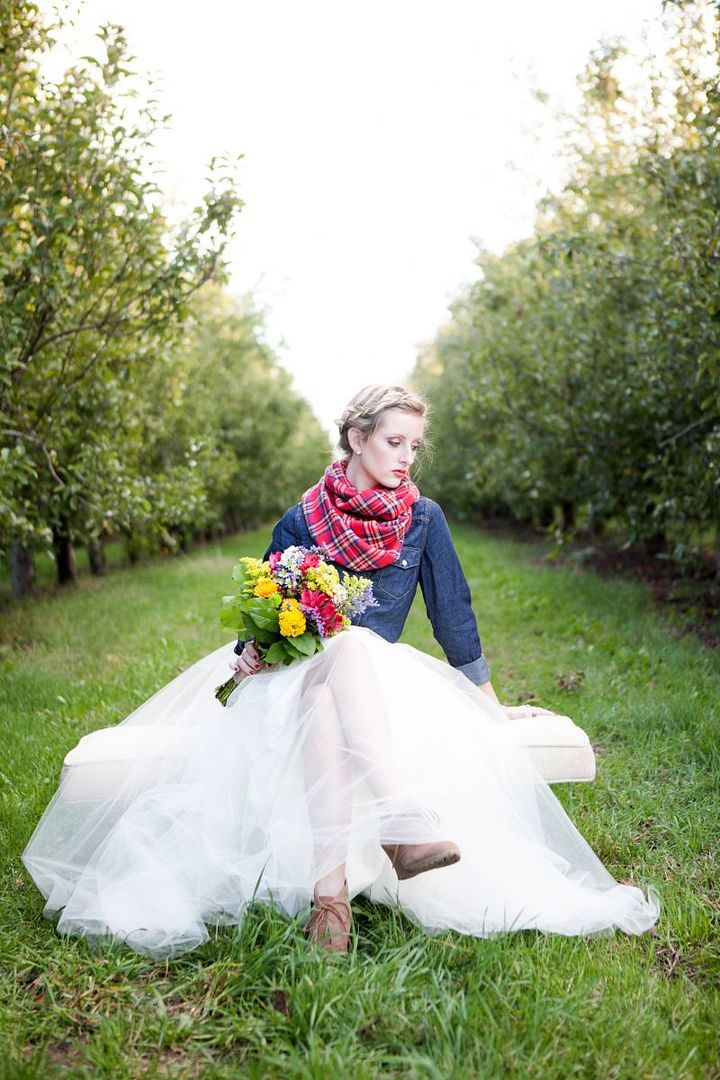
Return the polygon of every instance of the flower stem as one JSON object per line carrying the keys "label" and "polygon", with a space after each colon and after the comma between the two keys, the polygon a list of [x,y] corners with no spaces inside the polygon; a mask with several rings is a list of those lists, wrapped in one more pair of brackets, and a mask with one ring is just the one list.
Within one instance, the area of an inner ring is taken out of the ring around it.
{"label": "flower stem", "polygon": [[215,696],[222,706],[225,707],[230,697],[238,684],[233,675],[226,682],[216,687]]}

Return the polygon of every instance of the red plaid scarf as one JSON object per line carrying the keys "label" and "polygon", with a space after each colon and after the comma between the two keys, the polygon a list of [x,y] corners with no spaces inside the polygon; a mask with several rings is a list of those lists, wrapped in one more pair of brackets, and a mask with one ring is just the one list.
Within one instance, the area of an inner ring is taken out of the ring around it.
{"label": "red plaid scarf", "polygon": [[361,571],[376,569],[395,562],[400,552],[405,532],[411,521],[413,504],[420,498],[419,490],[411,480],[405,479],[395,489],[378,487],[360,492],[347,481],[345,461],[339,460],[328,466],[318,483],[304,493],[301,502],[308,528],[316,545],[324,547],[330,559],[352,570]]}

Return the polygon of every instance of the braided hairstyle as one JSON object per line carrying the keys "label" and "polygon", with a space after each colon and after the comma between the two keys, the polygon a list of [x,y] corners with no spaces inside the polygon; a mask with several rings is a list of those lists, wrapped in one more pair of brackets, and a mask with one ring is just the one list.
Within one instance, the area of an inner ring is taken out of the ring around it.
{"label": "braided hairstyle", "polygon": [[338,447],[345,459],[349,459],[353,452],[348,439],[348,429],[352,427],[360,431],[365,440],[377,429],[382,412],[390,408],[399,408],[423,417],[428,416],[429,408],[427,402],[419,396],[401,385],[371,384],[364,387],[352,397],[339,419],[335,421],[339,429]]}

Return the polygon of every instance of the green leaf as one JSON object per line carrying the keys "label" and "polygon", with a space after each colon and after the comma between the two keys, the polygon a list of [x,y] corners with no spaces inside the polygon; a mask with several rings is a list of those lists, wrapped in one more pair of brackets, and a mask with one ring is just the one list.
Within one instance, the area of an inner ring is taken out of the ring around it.
{"label": "green leaf", "polygon": [[268,602],[267,598],[256,598],[249,600],[242,600],[240,603],[240,610],[249,615],[258,626],[266,630],[277,632],[279,627],[278,615],[278,611],[274,604]]}
{"label": "green leaf", "polygon": [[282,662],[288,654],[285,642],[283,641],[277,641],[271,645],[266,654],[265,657],[266,662],[272,664]]}
{"label": "green leaf", "polygon": [[277,631],[273,631],[261,626],[252,617],[246,613],[244,617],[248,635],[254,638],[259,642],[266,644],[274,643],[278,637]]}
{"label": "green leaf", "polygon": [[298,651],[305,656],[312,656],[316,650],[316,638],[309,630],[301,635],[292,638],[292,644]]}
{"label": "green leaf", "polygon": [[246,617],[232,609],[221,610],[219,621],[222,626],[235,632],[242,636],[252,636],[253,631],[248,624]]}
{"label": "green leaf", "polygon": [[246,628],[246,618],[241,606],[241,601],[239,597],[231,595],[222,598],[220,617],[220,621],[221,625],[230,629],[240,632]]}
{"label": "green leaf", "polygon": [[247,573],[247,568],[244,563],[238,561],[234,566],[232,570],[232,580],[237,583],[241,589],[245,584]]}
{"label": "green leaf", "polygon": [[284,642],[288,651],[292,653],[293,657],[298,658],[303,658],[306,654],[299,649],[295,648],[294,643],[292,638],[284,638]]}

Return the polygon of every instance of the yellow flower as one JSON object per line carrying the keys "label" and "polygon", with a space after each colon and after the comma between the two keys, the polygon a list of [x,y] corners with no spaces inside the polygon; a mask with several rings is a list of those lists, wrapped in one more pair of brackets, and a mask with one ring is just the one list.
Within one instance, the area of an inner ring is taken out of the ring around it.
{"label": "yellow flower", "polygon": [[281,606],[278,617],[279,621],[279,627],[281,635],[285,637],[293,637],[298,636],[304,633],[306,629],[306,621],[304,613],[300,610],[297,601],[293,600],[285,600]]}
{"label": "yellow flower", "polygon": [[322,592],[331,597],[339,583],[339,575],[337,569],[328,563],[315,568],[309,568],[306,572],[306,578],[307,586],[311,589]]}
{"label": "yellow flower", "polygon": [[244,565],[245,569],[245,586],[251,593],[258,581],[269,576],[269,563],[264,563],[260,560],[252,557],[247,556],[239,559],[239,563]]}
{"label": "yellow flower", "polygon": [[259,570],[263,565],[262,561],[256,558],[248,556],[240,558],[238,561],[244,564],[248,570]]}
{"label": "yellow flower", "polygon": [[261,578],[255,586],[254,591],[254,596],[263,598],[270,596],[279,591],[277,583],[269,578]]}

